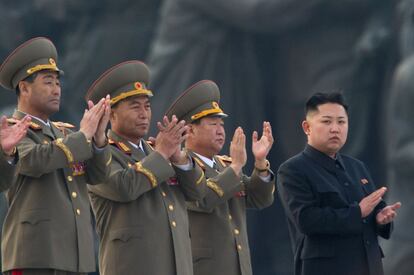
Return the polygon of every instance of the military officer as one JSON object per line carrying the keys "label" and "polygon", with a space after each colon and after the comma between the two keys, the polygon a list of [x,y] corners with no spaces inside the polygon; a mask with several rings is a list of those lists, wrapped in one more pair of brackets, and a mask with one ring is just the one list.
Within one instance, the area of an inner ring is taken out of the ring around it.
{"label": "military officer", "polygon": [[59,110],[61,90],[60,79],[62,72],[57,65],[57,54],[55,46],[48,38],[36,37],[22,44],[9,55],[0,67],[0,84],[5,88],[16,91],[18,99],[17,109],[9,121],[16,123],[26,115],[32,117],[27,134],[17,146],[19,153],[19,171],[16,181],[9,189],[6,195],[9,205],[9,209],[3,226],[2,243],[2,266],[4,274],[84,274],[95,271],[94,249],[89,201],[87,194],[86,184],[97,184],[103,182],[109,173],[110,150],[106,143],[105,129],[108,122],[110,113],[109,98],[103,99],[95,106],[91,101],[80,123],[80,131],[72,132],[70,124],[50,121],[49,117]]}
{"label": "military officer", "polygon": [[221,150],[225,141],[225,135],[223,117],[227,116],[219,106],[220,92],[216,84],[208,79],[195,84],[184,92],[172,105],[167,112],[167,116],[176,115],[178,119],[182,119],[189,123],[189,131],[185,146],[188,151],[205,171],[208,189],[206,195],[201,201],[188,204],[194,268],[194,275],[252,275],[246,223],[246,208],[254,208],[259,209],[270,206],[273,202],[274,182],[274,176],[270,169],[270,165],[266,158],[274,142],[269,122],[263,122],[263,135],[259,140],[257,132],[253,133],[252,151],[255,158],[255,168],[250,177],[243,174],[242,169],[246,162],[245,136],[241,127],[236,129],[230,147],[230,157],[217,155]]}
{"label": "military officer", "polygon": [[169,274],[186,275],[193,275],[187,213],[184,200],[201,200],[206,188],[203,171],[181,148],[180,144],[187,138],[184,120],[179,122],[175,116],[170,120],[165,117],[162,123],[158,123],[159,133],[156,138],[154,148],[142,138],[148,133],[151,117],[150,97],[154,94],[148,89],[149,69],[143,62],[133,60],[119,64],[111,68],[95,81],[85,97],[95,102],[106,93],[110,93],[112,98],[111,129],[108,134],[112,152],[111,173],[108,181],[103,185],[89,187],[91,203],[96,217],[98,234],[100,238],[100,272],[104,275],[120,274],[127,275]]}
{"label": "military officer", "polygon": [[3,115],[0,122],[0,169],[1,173],[0,182],[0,192],[4,191],[14,182],[16,175],[16,166],[18,158],[17,150],[16,146],[20,141],[26,134],[31,118],[27,116],[16,124],[12,126],[8,126],[7,118]]}
{"label": "military officer", "polygon": [[382,260],[383,255],[378,243],[378,235],[389,239],[391,232],[391,224],[401,203],[386,206],[382,198],[386,191],[385,187],[377,189],[365,165],[360,161],[339,152],[347,140],[348,128],[348,118],[347,107],[341,94],[335,93],[316,93],[310,97],[306,104],[306,118],[302,123],[303,130],[307,137],[307,144],[304,150],[281,165],[278,172],[278,184],[281,200],[287,216],[293,246],[295,267],[294,275],[319,275],[326,274],[349,275],[383,275]]}

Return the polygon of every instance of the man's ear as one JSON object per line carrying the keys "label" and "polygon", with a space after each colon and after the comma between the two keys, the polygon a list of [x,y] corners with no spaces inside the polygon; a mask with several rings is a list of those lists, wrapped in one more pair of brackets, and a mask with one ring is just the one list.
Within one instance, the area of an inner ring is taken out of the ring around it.
{"label": "man's ear", "polygon": [[302,128],[304,132],[307,136],[310,134],[310,126],[309,122],[305,119],[302,123]]}
{"label": "man's ear", "polygon": [[18,84],[19,89],[20,93],[20,94],[27,93],[28,93],[28,83],[25,81],[20,81]]}
{"label": "man's ear", "polygon": [[117,115],[116,114],[116,110],[115,108],[111,108],[110,115],[110,120],[111,122],[116,120]]}
{"label": "man's ear", "polygon": [[190,135],[194,135],[196,130],[196,128],[194,124],[190,123],[186,126],[188,126],[188,131],[186,132]]}

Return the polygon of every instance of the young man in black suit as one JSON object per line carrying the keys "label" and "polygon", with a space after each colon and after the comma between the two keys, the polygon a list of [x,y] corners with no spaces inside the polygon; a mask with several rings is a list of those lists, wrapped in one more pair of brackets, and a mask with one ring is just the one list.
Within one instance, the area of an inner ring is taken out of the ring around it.
{"label": "young man in black suit", "polygon": [[295,260],[295,275],[383,275],[382,260],[383,255],[378,242],[378,235],[387,239],[391,236],[392,221],[396,215],[396,210],[402,205],[398,202],[387,207],[382,198],[386,191],[385,187],[377,189],[366,167],[361,161],[339,153],[346,141],[348,132],[348,109],[341,94],[337,93],[324,94],[318,93],[310,97],[306,104],[306,118],[301,125],[307,137],[307,144],[304,151],[288,160],[279,167],[277,182],[282,202],[288,219]]}

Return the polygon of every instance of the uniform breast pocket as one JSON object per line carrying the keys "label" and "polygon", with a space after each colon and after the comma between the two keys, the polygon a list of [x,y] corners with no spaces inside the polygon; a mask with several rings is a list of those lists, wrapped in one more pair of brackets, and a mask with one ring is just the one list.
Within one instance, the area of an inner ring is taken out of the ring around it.
{"label": "uniform breast pocket", "polygon": [[31,211],[26,211],[21,214],[20,219],[23,234],[22,238],[32,244],[37,242],[41,246],[42,242],[46,240],[52,236],[50,236],[52,229],[50,213],[46,210],[29,210]]}
{"label": "uniform breast pocket", "polygon": [[114,230],[110,232],[110,240],[113,242],[119,242],[126,243],[132,240],[137,239],[141,239],[142,235],[141,228],[137,227],[134,227],[130,228],[125,228]]}
{"label": "uniform breast pocket", "polygon": [[51,220],[48,211],[44,210],[29,210],[31,211],[26,211],[22,213],[21,218],[21,223],[24,224],[36,225],[43,222],[47,222]]}
{"label": "uniform breast pocket", "polygon": [[209,259],[212,257],[213,253],[212,249],[210,248],[193,248],[192,255],[193,253],[193,262],[196,263],[204,259]]}
{"label": "uniform breast pocket", "polygon": [[130,271],[131,266],[136,266],[140,267],[152,264],[151,259],[156,258],[156,254],[151,251],[150,240],[143,237],[142,227],[129,227],[127,228],[123,228],[112,230],[109,234],[109,242],[106,246],[105,251],[106,256],[108,259],[107,263],[109,270],[111,270],[110,274],[133,274],[131,270]]}

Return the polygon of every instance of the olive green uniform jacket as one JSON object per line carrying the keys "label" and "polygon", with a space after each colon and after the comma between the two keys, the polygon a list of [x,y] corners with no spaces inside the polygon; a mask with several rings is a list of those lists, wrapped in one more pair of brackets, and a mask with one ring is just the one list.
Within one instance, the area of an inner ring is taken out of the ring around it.
{"label": "olive green uniform jacket", "polygon": [[231,158],[224,156],[214,156],[217,166],[216,170],[210,167],[193,153],[190,153],[205,171],[208,189],[206,195],[200,202],[188,203],[194,270],[194,275],[252,275],[252,271],[246,224],[246,208],[254,208],[259,209],[270,206],[273,202],[273,197],[275,178],[272,172],[270,182],[264,182],[255,170],[250,177],[242,175],[241,180],[229,166],[231,162]]}
{"label": "olive green uniform jacket", "polygon": [[[108,145],[102,149],[94,149],[91,143],[87,141],[82,132],[71,132],[68,128],[70,124],[60,123],[51,123],[50,127],[33,118],[26,136],[18,145],[19,159],[19,171],[16,181],[9,189],[6,195],[9,204],[9,208],[3,227],[1,248],[3,257],[2,262],[3,272],[15,269],[54,269],[75,272],[94,272],[95,266],[94,247],[90,206],[88,198],[86,184],[96,184],[104,182],[109,173],[110,150]],[[16,111],[14,117],[19,120],[25,117],[23,113]]]}
{"label": "olive green uniform jacket", "polygon": [[0,145],[0,192],[2,192],[8,189],[15,179],[16,175],[16,165],[10,164],[7,160],[1,147]]}
{"label": "olive green uniform jacket", "polygon": [[145,153],[110,131],[109,134],[112,152],[111,174],[107,184],[98,186],[89,186],[91,203],[96,217],[98,234],[100,238],[100,275],[107,275],[121,274],[126,275],[192,275],[193,271],[188,219],[185,200],[198,200],[202,198],[206,190],[204,173],[193,161],[194,166],[190,171],[185,171],[172,166],[157,152],[152,149],[148,143],[142,141]]}

